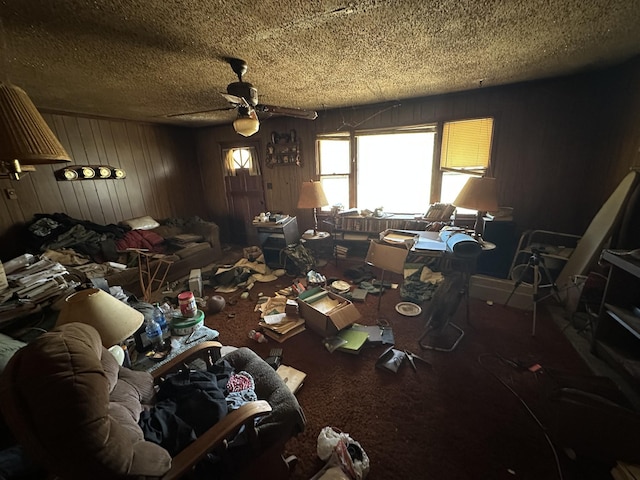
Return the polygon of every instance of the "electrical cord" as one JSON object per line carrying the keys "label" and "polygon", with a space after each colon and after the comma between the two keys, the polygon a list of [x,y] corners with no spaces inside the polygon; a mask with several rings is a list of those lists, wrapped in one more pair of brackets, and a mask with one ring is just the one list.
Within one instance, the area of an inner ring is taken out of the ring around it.
{"label": "electrical cord", "polygon": [[498,354],[485,353],[478,356],[477,360],[480,366],[500,382],[506,389],[510,391],[523,406],[525,409],[534,420],[540,428],[553,454],[558,475],[560,480],[564,479],[558,455],[555,447],[546,431],[547,430],[525,401],[520,395],[501,378],[482,363],[482,358],[489,356],[492,356],[513,367],[520,367],[517,363],[506,359]]}

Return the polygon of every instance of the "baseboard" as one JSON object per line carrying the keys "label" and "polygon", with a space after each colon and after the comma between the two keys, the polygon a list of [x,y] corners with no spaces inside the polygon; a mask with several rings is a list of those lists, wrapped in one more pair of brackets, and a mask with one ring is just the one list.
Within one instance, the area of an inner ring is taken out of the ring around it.
{"label": "baseboard", "polygon": [[532,307],[533,297],[533,289],[531,285],[522,283],[514,290],[515,282],[511,280],[503,279],[478,274],[471,276],[469,293],[471,297],[487,301],[491,301],[497,304],[504,304],[509,300],[508,306],[521,309],[528,309]]}

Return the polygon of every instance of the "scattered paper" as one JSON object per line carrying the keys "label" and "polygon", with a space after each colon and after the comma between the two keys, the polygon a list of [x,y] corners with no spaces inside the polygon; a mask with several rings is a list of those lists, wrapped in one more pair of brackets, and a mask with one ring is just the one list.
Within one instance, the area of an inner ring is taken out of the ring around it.
{"label": "scattered paper", "polygon": [[265,315],[263,318],[265,323],[269,324],[270,325],[274,325],[282,323],[285,318],[287,317],[286,313],[279,313],[275,314]]}

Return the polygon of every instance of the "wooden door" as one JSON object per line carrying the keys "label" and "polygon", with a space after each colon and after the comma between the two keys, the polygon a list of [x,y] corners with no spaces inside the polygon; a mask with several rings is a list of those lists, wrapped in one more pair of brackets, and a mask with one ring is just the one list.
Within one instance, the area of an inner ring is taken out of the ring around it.
{"label": "wooden door", "polygon": [[255,228],[253,228],[252,223],[254,217],[265,211],[265,200],[262,177],[261,175],[250,175],[249,169],[236,169],[236,176],[225,176],[225,188],[229,206],[230,220],[231,240],[234,244],[245,245],[257,245],[258,240]]}

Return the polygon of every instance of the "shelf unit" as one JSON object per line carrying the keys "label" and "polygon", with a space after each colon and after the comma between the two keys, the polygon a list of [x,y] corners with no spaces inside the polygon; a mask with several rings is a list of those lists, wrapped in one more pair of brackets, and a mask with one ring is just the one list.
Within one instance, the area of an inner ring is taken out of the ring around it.
{"label": "shelf unit", "polygon": [[293,165],[300,166],[302,165],[300,150],[300,144],[295,141],[288,141],[290,142],[276,143],[271,143],[267,144],[266,164],[268,167]]}
{"label": "shelf unit", "polygon": [[601,256],[601,260],[609,264],[610,268],[602,304],[592,339],[591,349],[593,353],[605,361],[627,378],[636,390],[640,386],[640,331],[640,317],[634,313],[634,307],[640,307],[640,261],[625,256],[617,255],[609,250],[604,250]]}
{"label": "shelf unit", "polygon": [[351,215],[338,216],[332,221],[325,220],[325,223],[332,226],[332,233],[334,241],[334,246],[348,247],[348,256],[362,257],[366,256],[370,240],[379,238],[379,233],[389,229],[398,230],[423,230],[428,226],[430,222],[421,219],[417,219],[411,215],[393,215],[382,217],[359,216]]}

